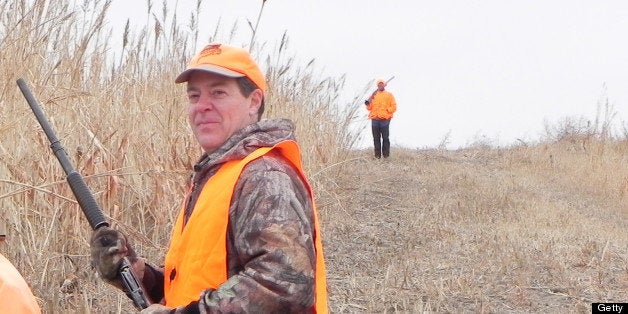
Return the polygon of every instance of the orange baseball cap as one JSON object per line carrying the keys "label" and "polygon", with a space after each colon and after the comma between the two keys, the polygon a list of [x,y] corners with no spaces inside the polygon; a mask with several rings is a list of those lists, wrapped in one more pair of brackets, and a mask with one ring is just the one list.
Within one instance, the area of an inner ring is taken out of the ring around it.
{"label": "orange baseball cap", "polygon": [[376,81],[376,85],[382,84],[386,85],[386,83],[383,79],[379,79]]}
{"label": "orange baseball cap", "polygon": [[250,54],[245,50],[241,48],[225,45],[218,43],[212,43],[207,46],[191,59],[186,70],[179,74],[175,80],[176,83],[187,82],[192,71],[205,71],[233,78],[243,77],[247,77],[253,81],[257,87],[266,93],[266,83],[265,78],[256,62],[252,58]]}

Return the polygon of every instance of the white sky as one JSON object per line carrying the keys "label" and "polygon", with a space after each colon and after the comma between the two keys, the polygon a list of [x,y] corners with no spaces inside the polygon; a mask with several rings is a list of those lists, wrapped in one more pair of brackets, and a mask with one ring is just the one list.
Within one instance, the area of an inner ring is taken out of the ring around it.
{"label": "white sky", "polygon": [[[391,141],[393,145],[414,148],[436,147],[450,131],[448,148],[459,148],[484,137],[495,145],[506,146],[517,140],[534,141],[540,139],[545,120],[554,125],[566,117],[594,119],[606,83],[606,93],[617,114],[614,121],[618,131],[622,123],[628,127],[628,1],[544,1],[484,0],[480,1],[366,0],[267,0],[259,27],[257,41],[274,45],[286,30],[290,41],[290,51],[306,62],[315,57],[319,69],[330,76],[347,75],[346,100],[352,99],[370,82],[380,78],[396,77],[386,88],[396,96],[398,110],[391,124]],[[203,42],[212,34],[219,19],[226,30],[238,21],[242,44],[247,44],[250,37],[246,20],[256,21],[262,0],[204,0],[200,20],[208,32],[200,35]],[[146,1],[113,0],[110,16],[113,24],[122,24],[129,16],[141,26],[146,15]],[[178,6],[182,17],[187,17],[196,0],[180,0]],[[371,146],[370,128],[363,132],[363,146]]]}

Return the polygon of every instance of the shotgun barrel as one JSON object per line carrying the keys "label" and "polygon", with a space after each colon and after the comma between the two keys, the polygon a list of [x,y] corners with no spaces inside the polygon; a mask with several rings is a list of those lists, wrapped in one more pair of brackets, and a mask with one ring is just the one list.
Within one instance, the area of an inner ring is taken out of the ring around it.
{"label": "shotgun barrel", "polygon": [[[28,87],[26,82],[21,78],[17,80],[17,84],[49,140],[51,144],[50,146],[62,167],[66,175],[66,179],[80,207],[87,219],[92,229],[96,230],[102,227],[108,227],[109,225],[102,212],[91,191],[81,176],[73,166],[65,150],[61,144],[45,115],[41,107]],[[130,262],[128,258],[124,258],[119,269],[119,275],[125,287],[127,295],[132,299],[135,306],[140,309],[148,308],[150,303],[139,282],[132,271]]]}

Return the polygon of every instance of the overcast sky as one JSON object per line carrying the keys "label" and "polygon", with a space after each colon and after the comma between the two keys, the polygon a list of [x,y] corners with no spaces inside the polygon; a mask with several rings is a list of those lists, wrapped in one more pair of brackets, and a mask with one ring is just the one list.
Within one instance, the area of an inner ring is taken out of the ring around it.
{"label": "overcast sky", "polygon": [[[259,27],[258,42],[276,43],[285,30],[290,38],[291,51],[306,62],[315,57],[318,67],[331,76],[347,75],[345,95],[347,100],[357,95],[370,81],[396,76],[387,89],[396,96],[398,110],[391,124],[391,141],[393,145],[414,148],[436,147],[449,133],[449,148],[459,148],[482,138],[495,145],[506,146],[516,142],[517,137],[527,142],[540,139],[545,121],[555,124],[568,117],[594,119],[598,102],[606,92],[616,114],[615,121],[618,130],[622,123],[628,127],[628,1],[534,1],[485,0],[481,1],[353,0],[267,0]],[[200,39],[208,39],[220,19],[226,29],[235,22],[240,22],[241,44],[247,44],[250,37],[246,20],[256,21],[262,0],[204,0],[200,21],[208,30]],[[114,0],[110,13],[113,24],[121,24],[130,16],[140,24],[145,16],[145,1]],[[196,0],[179,0],[178,9],[186,17]],[[365,130],[362,143],[367,146],[371,144],[370,130]]]}

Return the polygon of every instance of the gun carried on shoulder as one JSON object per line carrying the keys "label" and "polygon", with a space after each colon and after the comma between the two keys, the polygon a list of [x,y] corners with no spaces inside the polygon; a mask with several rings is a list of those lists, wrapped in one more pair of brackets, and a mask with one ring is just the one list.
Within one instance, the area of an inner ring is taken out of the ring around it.
{"label": "gun carried on shoulder", "polygon": [[[31,92],[24,80],[20,78],[17,80],[17,84],[36,117],[39,123],[50,141],[52,150],[59,161],[67,177],[66,179],[80,207],[87,219],[92,229],[96,230],[102,227],[108,227],[109,225],[104,216],[92,193],[80,174],[74,168],[66,152],[48,121],[41,107]],[[119,272],[120,277],[126,289],[126,293],[130,297],[137,308],[142,309],[147,308],[151,303],[139,282],[132,271],[130,262],[128,258],[124,258],[120,267]]]}
{"label": "gun carried on shoulder", "polygon": [[[367,100],[365,100],[364,104],[368,106],[377,92],[378,92],[378,89],[375,89]],[[393,76],[384,82],[387,84],[395,78],[395,76]]]}

